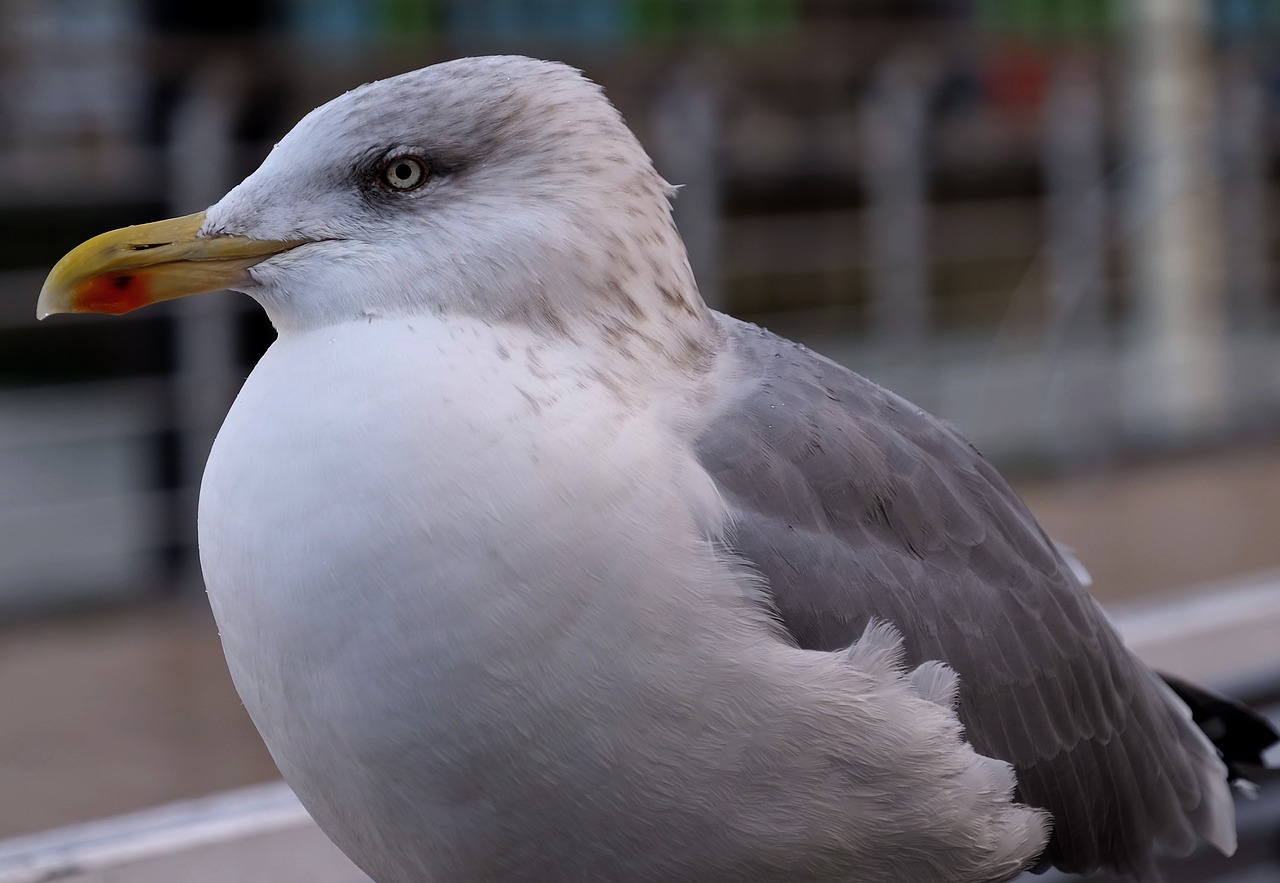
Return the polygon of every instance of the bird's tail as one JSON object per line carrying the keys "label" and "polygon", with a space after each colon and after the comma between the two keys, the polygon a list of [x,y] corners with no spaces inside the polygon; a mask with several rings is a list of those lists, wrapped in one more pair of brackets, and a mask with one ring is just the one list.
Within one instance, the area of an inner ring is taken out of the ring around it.
{"label": "bird's tail", "polygon": [[1201,729],[1216,748],[1227,768],[1229,782],[1245,793],[1251,793],[1255,787],[1248,777],[1250,771],[1265,767],[1264,755],[1268,749],[1280,742],[1280,732],[1262,715],[1239,702],[1176,677],[1161,673],[1160,677],[1190,709],[1194,723]]}
{"label": "bird's tail", "polygon": [[1270,723],[1243,705],[1176,678],[1152,673],[1153,680],[1164,692],[1169,703],[1187,723],[1182,733],[1183,744],[1196,768],[1201,788],[1201,802],[1187,813],[1196,833],[1226,855],[1232,855],[1236,848],[1235,809],[1229,782],[1248,794],[1253,787],[1244,777],[1244,767],[1263,765],[1263,752],[1277,741],[1278,735]]}

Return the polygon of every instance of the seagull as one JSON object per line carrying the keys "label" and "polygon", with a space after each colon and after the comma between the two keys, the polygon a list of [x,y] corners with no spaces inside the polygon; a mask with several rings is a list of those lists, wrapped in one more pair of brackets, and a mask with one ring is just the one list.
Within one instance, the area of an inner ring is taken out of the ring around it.
{"label": "seagull", "polygon": [[[230,409],[205,468],[198,514],[201,564],[236,688],[283,775],[326,834],[378,883],[709,883],[735,881],[971,883],[1009,880],[1026,868],[1109,869],[1153,881],[1155,847],[1185,854],[1202,838],[1228,854],[1236,847],[1230,777],[1273,733],[1244,709],[1183,682],[1171,687],[1125,648],[1063,554],[993,468],[948,424],[802,346],[709,309],[701,299],[670,212],[671,189],[600,88],[568,66],[520,57],[465,58],[366,85],[313,110],[272,150],[259,169],[203,213],[102,234],[73,250],[51,270],[37,312],[122,312],[176,297],[230,287],[256,299],[279,332]],[[1217,747],[1193,721],[1192,706],[1210,702],[1220,723]]]}

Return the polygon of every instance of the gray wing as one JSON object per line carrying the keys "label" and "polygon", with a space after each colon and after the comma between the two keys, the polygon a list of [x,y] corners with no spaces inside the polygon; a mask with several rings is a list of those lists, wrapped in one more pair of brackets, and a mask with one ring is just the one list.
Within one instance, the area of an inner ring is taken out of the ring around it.
{"label": "gray wing", "polygon": [[768,332],[722,316],[740,371],[736,394],[697,442],[698,457],[719,486],[735,521],[730,544],[767,579],[781,620],[801,647],[826,650],[845,647],[858,637],[870,616],[891,621],[904,633],[911,664],[942,658],[961,674],[960,715],[974,748],[1015,766],[1022,800],[1051,811],[1056,829],[1045,858],[1065,870],[1084,872],[1102,866],[1143,878],[1153,875],[1152,844],[1157,839],[1180,854],[1191,849],[1198,833],[1222,846],[1234,836],[1229,793],[1222,807],[1225,771],[1155,677],[1125,648],[1052,543],[1008,485],[970,444],[944,423],[856,374]]}

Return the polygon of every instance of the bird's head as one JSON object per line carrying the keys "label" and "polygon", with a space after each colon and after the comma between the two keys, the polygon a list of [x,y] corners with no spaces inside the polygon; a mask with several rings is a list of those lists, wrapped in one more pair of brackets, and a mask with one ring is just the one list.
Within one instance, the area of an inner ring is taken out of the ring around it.
{"label": "bird's head", "polygon": [[279,329],[311,328],[375,316],[454,312],[497,321],[522,321],[561,331],[578,321],[642,321],[650,310],[704,314],[669,209],[670,188],[654,170],[647,155],[598,87],[567,66],[519,57],[465,58],[359,87],[314,110],[286,135],[255,172],[204,213],[105,233],[71,251],[52,271],[40,295],[38,312],[127,312],[153,302],[225,287],[247,292],[261,303]]}

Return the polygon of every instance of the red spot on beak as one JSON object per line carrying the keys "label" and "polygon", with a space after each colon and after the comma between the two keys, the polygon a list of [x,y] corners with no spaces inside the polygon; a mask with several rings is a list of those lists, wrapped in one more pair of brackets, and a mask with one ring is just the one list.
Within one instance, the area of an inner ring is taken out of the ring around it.
{"label": "red spot on beak", "polygon": [[77,306],[80,310],[118,315],[132,311],[150,303],[148,281],[145,275],[128,272],[124,273],[111,273],[92,278],[82,285],[77,292]]}

